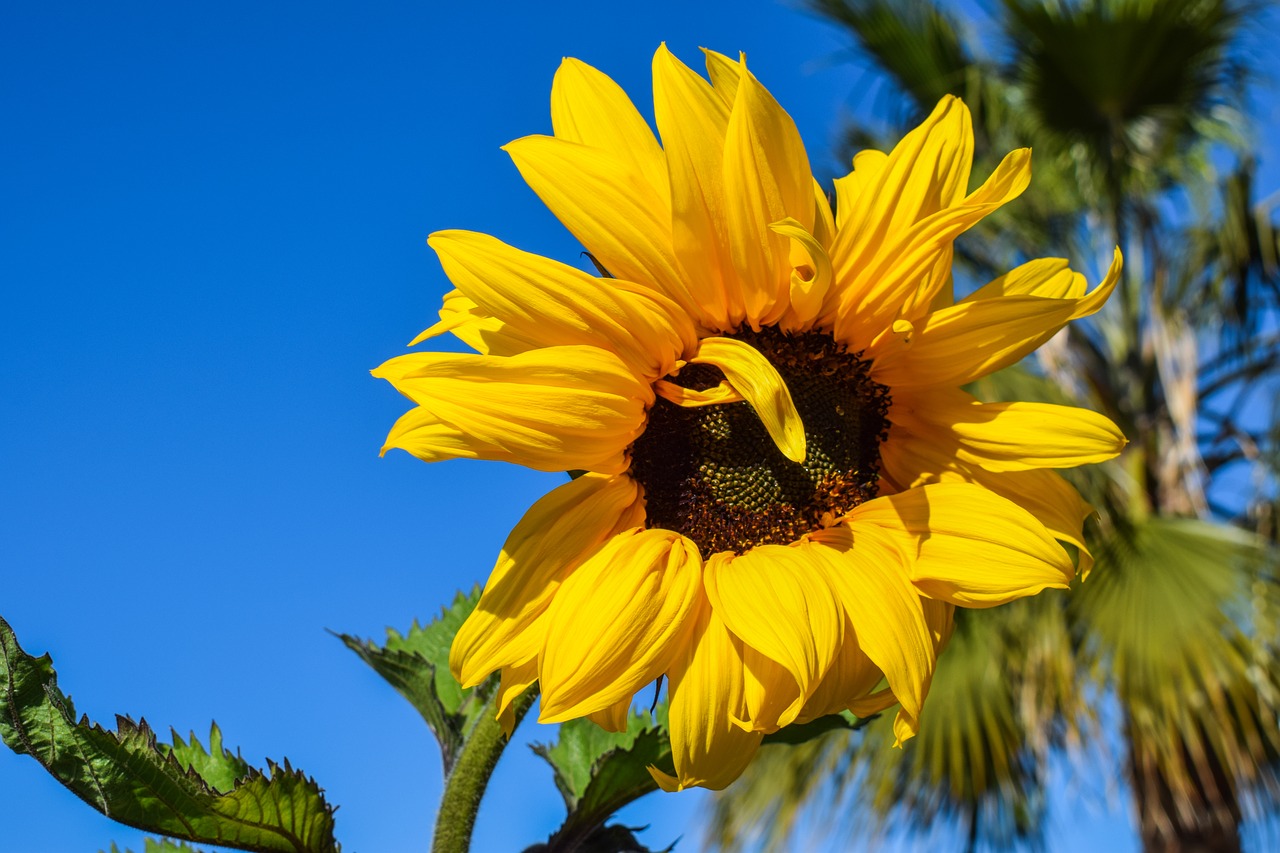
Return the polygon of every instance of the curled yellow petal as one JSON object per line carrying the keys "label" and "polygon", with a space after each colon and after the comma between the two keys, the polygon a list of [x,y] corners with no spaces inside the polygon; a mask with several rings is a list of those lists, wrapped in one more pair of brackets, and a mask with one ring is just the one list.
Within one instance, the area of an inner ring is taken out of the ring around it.
{"label": "curled yellow petal", "polygon": [[821,681],[804,691],[789,668],[745,643],[742,652],[743,660],[745,716],[734,716],[731,722],[745,732],[771,733],[798,720],[813,692]]}
{"label": "curled yellow petal", "polygon": [[[866,149],[857,153],[853,159],[853,169],[846,175],[834,180],[836,203],[836,211],[835,218],[837,229],[842,229],[851,218],[862,194],[879,174],[888,159],[888,155],[883,152],[872,149]],[[852,232],[845,239],[851,239]]]}
{"label": "curled yellow petal", "polygon": [[677,405],[688,408],[724,404],[743,401],[745,398],[725,380],[711,388],[701,391],[680,386],[667,380],[660,380],[655,383],[655,390],[659,396]]}
{"label": "curled yellow petal", "polygon": [[770,224],[771,229],[792,241],[790,286],[789,293],[790,310],[783,320],[784,324],[796,330],[806,330],[811,327],[819,315],[823,303],[832,283],[832,266],[826,251],[814,236],[797,220],[789,218]]}
{"label": "curled yellow petal", "polygon": [[689,617],[701,595],[701,560],[696,545],[670,530],[656,529],[627,531],[612,538],[565,579],[547,611],[548,625],[546,643],[539,660],[542,695],[541,722],[558,722],[603,710],[633,696],[640,688],[666,672],[686,641],[690,625]]}
{"label": "curled yellow petal", "polygon": [[806,456],[806,442],[803,424],[785,383],[771,363],[749,344],[731,338],[711,337],[701,340],[697,355],[688,360],[692,363],[710,364],[720,368],[729,382],[752,406],[772,439],[785,456],[795,462],[803,462]]}
{"label": "curled yellow petal", "polygon": [[827,673],[807,701],[795,723],[802,724],[818,718],[849,709],[852,703],[865,696],[883,679],[883,674],[860,647],[854,627],[846,614],[844,642]]}

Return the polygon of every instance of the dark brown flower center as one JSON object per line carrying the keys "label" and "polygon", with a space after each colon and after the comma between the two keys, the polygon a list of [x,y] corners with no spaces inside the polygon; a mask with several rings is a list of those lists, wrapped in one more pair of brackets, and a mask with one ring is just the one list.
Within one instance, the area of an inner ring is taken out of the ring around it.
{"label": "dark brown flower center", "polygon": [[[790,461],[778,449],[748,402],[685,409],[659,397],[650,411],[644,434],[631,446],[631,475],[645,488],[647,526],[675,530],[696,542],[705,558],[721,550],[742,553],[760,544],[786,544],[820,527],[826,514],[837,517],[876,495],[880,460],[879,448],[888,431],[889,390],[869,379],[869,365],[823,332],[789,334],[770,327],[758,332],[743,330],[729,336],[752,345],[774,366],[788,387],[804,426],[808,456],[802,464]],[[690,364],[667,380],[700,391],[715,386],[725,378],[719,368]]]}

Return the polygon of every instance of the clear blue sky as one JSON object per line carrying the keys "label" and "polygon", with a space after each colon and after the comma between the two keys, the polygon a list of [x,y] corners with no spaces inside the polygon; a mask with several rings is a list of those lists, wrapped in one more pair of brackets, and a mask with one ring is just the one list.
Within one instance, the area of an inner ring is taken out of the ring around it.
{"label": "clear blue sky", "polygon": [[[0,573],[0,609],[30,653],[50,652],[80,710],[109,725],[118,712],[205,736],[211,718],[252,763],[285,756],[321,781],[339,809],[336,829],[347,851],[424,850],[439,790],[438,753],[416,713],[324,629],[377,637],[432,613],[457,590],[483,580],[506,533],[528,505],[561,478],[496,464],[459,462],[428,466],[401,453],[379,460],[376,449],[407,402],[367,373],[432,321],[447,283],[424,239],[430,231],[455,227],[487,231],[519,246],[571,261],[579,250],[520,180],[499,146],[523,134],[549,132],[549,84],[562,55],[574,55],[611,73],[648,111],[650,57],[661,40],[693,65],[700,46],[748,53],[753,69],[795,117],[824,176],[833,173],[837,128],[853,109],[871,107],[859,71],[830,61],[844,43],[832,28],[786,6],[768,2],[644,2],[615,13],[591,2],[499,6],[416,3],[9,3],[0,33],[0,271]],[[0,851],[94,851],[115,841],[141,850],[141,834],[95,815],[27,759],[0,749]],[[482,814],[475,850],[513,850],[546,837],[562,816],[549,771],[522,744],[555,735],[528,723],[500,766]],[[1064,788],[1051,848],[1134,849],[1121,791],[1119,813],[1097,817],[1109,794],[1101,779]],[[698,794],[652,797],[623,815],[656,848],[683,834],[682,850],[696,850]],[[1080,827],[1102,820],[1086,841]]]}

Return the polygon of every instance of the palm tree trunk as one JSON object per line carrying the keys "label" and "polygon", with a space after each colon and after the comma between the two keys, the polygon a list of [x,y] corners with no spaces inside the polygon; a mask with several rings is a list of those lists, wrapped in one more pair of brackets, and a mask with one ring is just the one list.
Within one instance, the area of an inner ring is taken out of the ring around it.
{"label": "palm tree trunk", "polygon": [[1147,853],[1241,853],[1242,843],[1239,828],[1241,814],[1238,800],[1229,776],[1218,760],[1214,750],[1199,750],[1200,760],[1196,761],[1184,744],[1177,759],[1190,779],[1171,783],[1167,761],[1161,761],[1156,751],[1130,723],[1125,727],[1129,750],[1129,766],[1143,849]]}

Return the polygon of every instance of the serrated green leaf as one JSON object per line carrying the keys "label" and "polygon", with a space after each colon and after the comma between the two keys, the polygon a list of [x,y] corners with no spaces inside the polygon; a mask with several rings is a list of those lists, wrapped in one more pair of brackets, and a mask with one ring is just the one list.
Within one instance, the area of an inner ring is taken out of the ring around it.
{"label": "serrated green leaf", "polygon": [[558,740],[553,744],[534,743],[531,748],[552,766],[556,783],[570,812],[576,808],[599,769],[612,753],[627,753],[645,733],[660,730],[665,741],[665,728],[660,729],[650,714],[633,712],[629,717],[627,730],[620,732],[608,732],[585,718],[567,721],[560,726]]}
{"label": "serrated green leaf", "polygon": [[238,753],[234,755],[223,748],[221,732],[215,721],[211,726],[208,752],[200,743],[193,732],[189,732],[189,741],[183,741],[176,731],[171,729],[172,746],[161,744],[157,746],[163,753],[173,755],[183,769],[194,768],[195,772],[212,788],[223,794],[232,790],[236,781],[248,775],[252,768]]}
{"label": "serrated green leaf", "polygon": [[[204,851],[182,842],[177,842],[170,839],[158,839],[146,838],[144,844],[144,853],[204,853]],[[122,853],[119,847],[113,843],[111,847],[111,853]],[[132,849],[126,848],[123,853],[133,853]]]}
{"label": "serrated green leaf", "polygon": [[471,689],[464,690],[450,672],[448,662],[449,650],[456,632],[478,603],[480,590],[477,586],[469,595],[459,592],[450,606],[442,610],[441,615],[423,627],[414,622],[406,635],[389,628],[385,646],[344,634],[336,636],[388,682],[417,709],[440,745],[445,775],[451,772],[466,736],[475,725],[483,708],[499,683],[496,676]]}
{"label": "serrated green leaf", "polygon": [[671,771],[670,745],[664,723],[665,704],[652,716],[647,712],[630,714],[626,732],[608,732],[586,719],[571,720],[561,725],[556,744],[534,744],[532,749],[552,766],[556,784],[565,800],[568,814],[560,828],[551,836],[545,848],[549,853],[554,851],[623,849],[645,851],[622,826],[605,826],[605,821],[622,807],[657,788],[647,768],[655,764]]}
{"label": "serrated green leaf", "polygon": [[195,740],[162,747],[146,722],[118,716],[115,733],[83,717],[77,722],[69,700],[59,689],[50,656],[33,657],[23,652],[10,626],[0,617],[0,738],[15,752],[32,756],[68,789],[109,818],[143,830],[192,841],[265,853],[337,853],[339,847],[333,836],[333,812],[315,782],[284,763],[283,767],[269,761],[266,775],[222,749],[220,731],[207,753]]}

